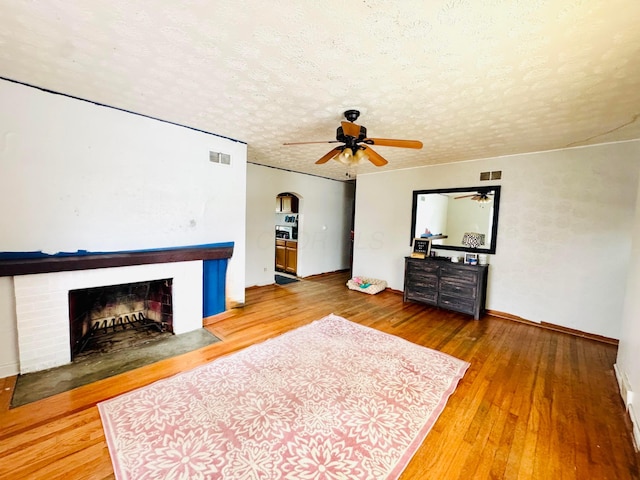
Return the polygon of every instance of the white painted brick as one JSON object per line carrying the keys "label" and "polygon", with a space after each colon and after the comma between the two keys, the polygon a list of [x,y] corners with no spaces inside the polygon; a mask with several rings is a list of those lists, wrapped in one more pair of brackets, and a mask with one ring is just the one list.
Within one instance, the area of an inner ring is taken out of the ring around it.
{"label": "white painted brick", "polygon": [[41,291],[49,291],[53,289],[49,281],[46,277],[46,275],[40,274],[35,274],[33,275],[27,275],[23,276],[15,277],[14,282],[14,288],[16,293],[24,294],[32,289],[38,289]]}
{"label": "white painted brick", "polygon": [[60,328],[60,323],[54,318],[35,315],[33,313],[24,316],[24,320],[18,325],[18,332],[19,336],[24,335],[33,335],[45,333],[43,329],[47,329],[48,332],[52,332],[55,328]]}
{"label": "white painted brick", "polygon": [[31,312],[35,310],[35,306],[33,303],[22,301],[20,301],[20,302],[16,304],[16,313],[23,314]]}
{"label": "white painted brick", "polygon": [[32,323],[41,324],[45,324],[48,322],[58,322],[60,318],[68,318],[65,307],[61,308],[56,308],[48,310],[34,310],[23,313],[21,310],[16,309],[16,312],[20,315],[18,323],[28,325]]}
{"label": "white painted brick", "polygon": [[20,345],[29,346],[33,349],[53,350],[54,345],[58,350],[60,345],[66,345],[68,348],[70,336],[62,334],[51,335],[33,335],[21,339]]}
{"label": "white painted brick", "polygon": [[24,313],[20,310],[16,310],[19,316],[21,324],[28,326],[34,325],[41,326],[45,326],[51,324],[57,325],[61,323],[68,324],[68,307],[55,308],[35,310]]}
{"label": "white painted brick", "polygon": [[40,358],[48,358],[55,359],[60,363],[67,363],[70,361],[71,357],[68,345],[68,343],[64,351],[60,348],[60,344],[56,346],[52,345],[48,347],[40,349]]}
{"label": "white painted brick", "polygon": [[69,312],[69,308],[68,303],[66,303],[58,307],[52,308],[48,310],[50,313],[50,318],[63,319],[68,325]]}
{"label": "white painted brick", "polygon": [[44,298],[40,300],[35,300],[31,302],[31,304],[35,310],[60,309],[64,309],[68,306],[68,302],[63,301],[59,298],[51,297],[47,297],[49,298]]}
{"label": "white painted brick", "polygon": [[42,358],[36,362],[31,362],[24,364],[21,361],[20,367],[21,373],[28,373],[35,372],[64,365],[70,363],[70,361],[58,358],[51,357]]}
{"label": "white painted brick", "polygon": [[32,308],[28,309],[23,309],[21,304],[19,302],[16,306],[16,312],[18,319],[18,324],[26,324],[31,322],[41,317],[41,313],[36,311]]}
{"label": "white painted brick", "polygon": [[[68,352],[69,348],[69,344],[68,337],[66,339],[63,337],[57,337],[48,340],[47,342],[46,339],[39,339],[35,341],[31,344],[34,348],[33,349],[37,354],[42,355],[58,355],[64,358]],[[59,348],[62,346],[67,348]]]}
{"label": "white painted brick", "polygon": [[57,300],[53,297],[45,297],[39,296],[38,299],[32,299],[32,297],[16,297],[16,312],[29,311],[34,311],[38,310],[38,305],[43,302],[48,301]]}
{"label": "white painted brick", "polygon": [[19,296],[23,301],[33,303],[41,302],[46,301],[50,301],[58,298],[65,293],[63,290],[57,291],[47,291],[45,292],[41,290],[37,294],[29,295],[21,295]]}
{"label": "white painted brick", "polygon": [[56,345],[55,348],[38,348],[32,350],[32,355],[27,356],[25,359],[21,359],[21,365],[26,362],[28,364],[39,364],[45,361],[49,366],[53,363],[60,365],[70,362],[70,353],[60,350],[60,345]]}
{"label": "white painted brick", "polygon": [[66,354],[52,350],[39,349],[35,350],[34,348],[29,354],[24,357],[26,358],[21,358],[21,365],[36,365],[45,362],[49,364],[53,362],[58,364],[62,364],[69,361],[66,359],[69,358]]}

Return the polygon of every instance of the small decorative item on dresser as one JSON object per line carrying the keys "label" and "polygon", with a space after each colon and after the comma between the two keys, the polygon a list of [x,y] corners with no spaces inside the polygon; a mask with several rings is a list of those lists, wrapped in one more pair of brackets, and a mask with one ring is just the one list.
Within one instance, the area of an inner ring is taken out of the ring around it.
{"label": "small decorative item on dresser", "polygon": [[477,265],[478,263],[478,254],[474,253],[465,253],[464,263],[467,264],[473,265]]}
{"label": "small decorative item on dresser", "polygon": [[431,253],[432,243],[433,240],[439,240],[448,238],[448,236],[441,234],[432,234],[430,232],[426,237],[424,234],[419,238],[414,238],[412,244],[412,249],[411,258],[420,258],[431,257]]}
{"label": "small decorative item on dresser", "polygon": [[430,256],[430,252],[431,242],[430,240],[418,238],[414,238],[412,252],[410,257],[417,258],[424,258]]}

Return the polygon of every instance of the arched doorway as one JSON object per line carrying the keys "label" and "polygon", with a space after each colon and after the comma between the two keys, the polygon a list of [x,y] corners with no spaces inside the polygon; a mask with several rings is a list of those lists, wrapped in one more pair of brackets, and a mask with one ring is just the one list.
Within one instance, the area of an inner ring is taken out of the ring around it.
{"label": "arched doorway", "polygon": [[276,275],[283,275],[294,278],[298,275],[298,238],[299,228],[300,198],[296,194],[289,192],[282,192],[277,195],[276,200],[275,227],[276,234],[275,257],[275,269]]}

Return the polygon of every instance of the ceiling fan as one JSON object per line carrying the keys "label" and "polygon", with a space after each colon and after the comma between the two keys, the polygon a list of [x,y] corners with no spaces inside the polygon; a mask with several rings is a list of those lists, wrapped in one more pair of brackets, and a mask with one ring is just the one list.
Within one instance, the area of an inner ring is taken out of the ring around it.
{"label": "ceiling fan", "polygon": [[372,149],[371,145],[421,149],[423,145],[422,142],[415,140],[406,140],[371,138],[367,138],[367,131],[365,127],[354,123],[358,118],[361,113],[357,110],[348,110],[343,113],[347,121],[342,121],[341,126],[337,128],[336,141],[304,142],[283,143],[286,145],[292,145],[326,143],[344,143],[334,148],[314,163],[319,164],[323,164],[327,162],[331,159],[335,159],[348,165],[356,164],[363,160],[367,159],[376,166],[381,166],[386,165],[388,161]]}
{"label": "ceiling fan", "polygon": [[458,196],[454,197],[454,199],[458,199],[471,198],[471,200],[476,201],[480,203],[487,203],[491,201],[489,197],[494,195],[494,193],[490,193],[490,191],[479,191],[473,194]]}

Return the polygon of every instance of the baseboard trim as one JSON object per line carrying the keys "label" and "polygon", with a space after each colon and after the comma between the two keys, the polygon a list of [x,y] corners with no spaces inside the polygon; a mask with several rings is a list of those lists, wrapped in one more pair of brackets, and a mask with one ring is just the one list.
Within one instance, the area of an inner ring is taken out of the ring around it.
{"label": "baseboard trim", "polygon": [[638,422],[638,418],[635,413],[634,400],[635,395],[633,393],[632,387],[629,381],[628,377],[624,371],[623,372],[617,363],[613,365],[616,380],[618,384],[621,397],[627,414],[631,422],[632,436],[636,452],[640,452],[640,426]]}
{"label": "baseboard trim", "polygon": [[19,362],[9,362],[4,364],[0,364],[0,378],[4,378],[14,376],[19,374]]}
{"label": "baseboard trim", "polygon": [[631,419],[633,431],[633,435],[634,445],[636,452],[640,452],[640,426],[638,422],[638,418],[636,416],[634,406],[635,405],[631,404],[628,409],[629,415]]}
{"label": "baseboard trim", "polygon": [[522,323],[540,328],[563,333],[604,343],[617,346],[620,340],[612,338],[586,332],[566,327],[545,322],[534,322],[508,313],[492,310],[486,310],[487,314],[492,316]]}
{"label": "baseboard trim", "polygon": [[344,273],[349,272],[349,269],[341,269],[337,270],[310,275],[303,277],[298,277],[307,280],[312,279],[319,278],[339,273]]}

